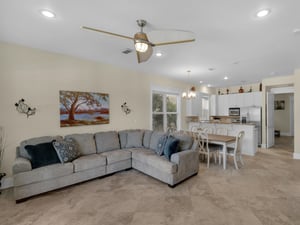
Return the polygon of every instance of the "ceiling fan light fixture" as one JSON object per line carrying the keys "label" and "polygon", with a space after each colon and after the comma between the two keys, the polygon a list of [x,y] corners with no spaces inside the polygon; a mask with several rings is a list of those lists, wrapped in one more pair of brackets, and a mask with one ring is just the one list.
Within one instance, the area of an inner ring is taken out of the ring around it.
{"label": "ceiling fan light fixture", "polygon": [[141,52],[146,52],[148,49],[148,44],[143,42],[137,41],[135,43],[135,47],[136,51]]}

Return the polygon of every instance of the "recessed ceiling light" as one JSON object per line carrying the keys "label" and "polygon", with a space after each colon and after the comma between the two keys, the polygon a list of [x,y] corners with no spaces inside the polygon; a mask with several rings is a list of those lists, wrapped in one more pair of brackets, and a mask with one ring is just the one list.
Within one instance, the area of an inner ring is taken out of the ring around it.
{"label": "recessed ceiling light", "polygon": [[224,80],[228,80],[228,77],[226,76],[225,75]]}
{"label": "recessed ceiling light", "polygon": [[207,87],[211,87],[211,84],[207,84]]}
{"label": "recessed ceiling light", "polygon": [[200,84],[204,83],[202,82],[204,81],[199,81]]}
{"label": "recessed ceiling light", "polygon": [[157,52],[156,55],[157,57],[161,57],[162,55],[162,53],[161,52]]}
{"label": "recessed ceiling light", "polygon": [[295,34],[300,34],[300,29],[299,28],[295,28],[293,31],[294,34],[297,35]]}
{"label": "recessed ceiling light", "polygon": [[264,9],[259,11],[256,13],[256,16],[260,18],[261,18],[266,16],[270,14],[270,10],[268,9]]}
{"label": "recessed ceiling light", "polygon": [[48,10],[41,10],[41,14],[46,17],[49,18],[55,18],[55,14],[52,12]]}

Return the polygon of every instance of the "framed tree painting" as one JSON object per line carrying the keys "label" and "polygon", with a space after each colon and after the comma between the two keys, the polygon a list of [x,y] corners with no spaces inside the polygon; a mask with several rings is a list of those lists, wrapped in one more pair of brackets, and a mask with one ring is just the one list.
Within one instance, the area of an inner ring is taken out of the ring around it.
{"label": "framed tree painting", "polygon": [[109,95],[105,93],[84,92],[70,91],[59,91],[60,105],[60,126],[62,127],[79,126],[84,125],[109,124]]}

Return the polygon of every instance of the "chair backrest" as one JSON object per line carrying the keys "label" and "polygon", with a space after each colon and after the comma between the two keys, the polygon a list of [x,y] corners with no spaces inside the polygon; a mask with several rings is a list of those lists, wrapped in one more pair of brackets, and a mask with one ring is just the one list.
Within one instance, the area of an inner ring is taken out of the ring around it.
{"label": "chair backrest", "polygon": [[228,129],[224,127],[217,127],[215,133],[215,134],[222,135],[228,135]]}
{"label": "chair backrest", "polygon": [[208,137],[207,133],[200,131],[198,134],[199,151],[200,153],[203,152],[208,152]]}
{"label": "chair backrest", "polygon": [[245,132],[243,131],[241,131],[237,134],[236,139],[234,153],[235,154],[241,154],[241,150],[243,138],[245,134]]}
{"label": "chair backrest", "polygon": [[202,127],[202,131],[206,133],[213,134],[214,132],[214,131],[213,127]]}

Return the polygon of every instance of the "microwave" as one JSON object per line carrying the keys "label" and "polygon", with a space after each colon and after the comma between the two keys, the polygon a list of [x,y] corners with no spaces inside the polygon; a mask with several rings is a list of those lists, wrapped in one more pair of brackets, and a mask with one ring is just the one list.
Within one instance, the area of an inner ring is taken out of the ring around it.
{"label": "microwave", "polygon": [[240,116],[240,108],[229,108],[229,116]]}

